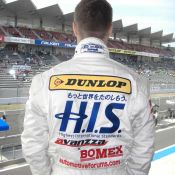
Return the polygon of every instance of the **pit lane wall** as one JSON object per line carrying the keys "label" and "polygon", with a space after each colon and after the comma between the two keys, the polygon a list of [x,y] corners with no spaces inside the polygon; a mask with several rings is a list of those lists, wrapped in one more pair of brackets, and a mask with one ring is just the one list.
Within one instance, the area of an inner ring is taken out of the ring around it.
{"label": "pit lane wall", "polygon": [[[11,97],[3,98],[0,97],[0,105],[15,104],[25,104],[28,98],[29,97],[25,95],[27,94],[22,94],[22,96],[20,96],[16,97],[16,90],[12,91],[12,89],[9,90],[11,90],[10,93]],[[152,95],[153,94],[167,94],[167,97],[169,93],[175,93],[175,89],[159,89],[161,88],[157,89],[159,88],[154,89],[156,88],[151,88],[150,90]],[[1,94],[1,89],[0,92]]]}
{"label": "pit lane wall", "polygon": [[[0,175],[32,175],[31,171],[30,170],[29,166],[27,163],[26,164],[24,159],[17,159],[19,160],[15,160],[7,162],[0,164]],[[12,165],[14,166],[11,166]]]}
{"label": "pit lane wall", "polygon": [[[48,41],[37,39],[36,40],[27,38],[13,37],[6,36],[0,35],[0,42],[14,43],[25,44],[39,45],[44,46],[49,46],[63,48],[70,48],[74,49],[76,46],[76,44],[74,43],[68,43],[52,41]],[[119,54],[132,55],[141,56],[152,57],[157,58],[161,56],[158,54],[151,53],[145,52],[141,52],[129,50],[126,50],[114,48],[109,48],[109,52]]]}
{"label": "pit lane wall", "polygon": [[0,98],[0,105],[15,104],[25,104],[28,98],[29,97],[13,97],[11,98]]}

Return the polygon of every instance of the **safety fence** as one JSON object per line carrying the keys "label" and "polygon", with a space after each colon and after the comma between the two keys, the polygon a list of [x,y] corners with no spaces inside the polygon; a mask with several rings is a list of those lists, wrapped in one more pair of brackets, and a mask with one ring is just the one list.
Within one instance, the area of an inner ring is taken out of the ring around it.
{"label": "safety fence", "polygon": [[5,145],[1,145],[0,150],[0,163],[12,160],[18,159],[23,157],[22,153],[22,149],[21,145],[9,144]]}

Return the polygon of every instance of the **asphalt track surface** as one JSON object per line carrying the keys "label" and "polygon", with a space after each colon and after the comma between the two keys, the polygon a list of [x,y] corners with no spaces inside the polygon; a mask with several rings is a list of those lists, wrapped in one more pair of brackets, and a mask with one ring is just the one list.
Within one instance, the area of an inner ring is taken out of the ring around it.
{"label": "asphalt track surface", "polygon": [[156,151],[172,145],[175,144],[175,126],[172,126],[167,128],[159,130],[156,131],[155,140],[155,149]]}
{"label": "asphalt track surface", "polygon": [[[162,149],[175,144],[175,138],[174,140],[175,132],[175,125],[164,129],[160,129],[156,131],[155,136],[155,151]],[[162,159],[162,158],[157,161],[157,160],[152,162],[151,170],[149,174],[150,175],[170,175],[174,175],[174,166],[172,162],[173,161],[174,161],[174,154],[172,154]],[[0,174],[2,173],[2,175],[22,175],[25,171],[25,175],[32,175],[28,165],[24,163],[22,166],[19,163],[18,168],[16,166],[14,170],[13,167],[10,171],[8,168],[8,170],[0,173]],[[167,160],[163,163],[162,164],[162,160],[167,159],[167,157],[171,160]],[[169,170],[168,174],[165,174],[163,173],[162,172],[167,172],[167,168]],[[164,169],[160,171],[160,167],[164,167]],[[23,153],[19,152],[19,156],[23,155],[21,154]],[[8,156],[4,156],[6,157],[10,156],[9,154]],[[163,174],[160,174],[160,172],[162,173]],[[20,137],[17,138],[20,139]],[[172,157],[173,155],[173,158],[170,157]],[[168,166],[165,166],[166,165]]]}
{"label": "asphalt track surface", "polygon": [[175,133],[175,126],[173,126],[171,127],[157,131],[156,136],[156,142],[155,149],[157,150],[154,155],[153,160],[151,164],[151,168],[149,174],[150,175],[175,175],[175,145],[175,141],[174,137]]}

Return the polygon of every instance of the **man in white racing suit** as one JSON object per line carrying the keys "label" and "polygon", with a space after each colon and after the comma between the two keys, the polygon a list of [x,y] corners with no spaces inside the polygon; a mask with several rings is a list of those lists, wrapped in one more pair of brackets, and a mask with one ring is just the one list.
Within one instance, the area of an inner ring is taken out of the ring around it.
{"label": "man in white racing suit", "polygon": [[30,89],[30,95],[26,105],[26,110],[24,122],[24,130],[22,134],[22,146],[25,158],[29,164],[33,175],[148,175],[149,170],[153,153],[154,135],[154,124],[149,101],[149,94],[146,81],[141,80],[137,74],[127,67],[110,59],[108,50],[106,46],[107,40],[111,32],[112,16],[112,9],[109,3],[105,0],[82,0],[75,9],[73,28],[77,39],[78,44],[76,48],[74,57],[70,60],[62,63],[45,72],[34,77]]}

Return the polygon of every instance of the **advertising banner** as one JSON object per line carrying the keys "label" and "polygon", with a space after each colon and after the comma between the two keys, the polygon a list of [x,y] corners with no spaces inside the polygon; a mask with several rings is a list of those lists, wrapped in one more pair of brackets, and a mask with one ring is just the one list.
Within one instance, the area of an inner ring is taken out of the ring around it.
{"label": "advertising banner", "polygon": [[39,39],[35,40],[35,44],[38,45],[52,46],[56,47],[65,48],[75,48],[76,46],[76,44],[68,43],[59,42],[51,41],[37,40]]}
{"label": "advertising banner", "polygon": [[18,43],[25,44],[32,44],[32,39],[25,38],[15,37],[5,37],[4,41],[5,39],[5,43],[6,42]]}
{"label": "advertising banner", "polygon": [[12,68],[13,70],[20,71],[31,71],[31,66],[23,65],[13,65]]}
{"label": "advertising banner", "polygon": [[114,53],[124,54],[131,55],[136,55],[136,51],[127,50],[117,49],[113,48],[109,48],[109,52]]}
{"label": "advertising banner", "polygon": [[[76,46],[76,44],[74,43],[68,43],[52,41],[47,41],[36,39],[37,40],[32,39],[16,37],[6,37],[2,35],[0,35],[0,42],[10,42],[15,43],[28,44],[32,44],[46,46],[50,46],[62,48],[75,48]],[[118,54],[135,55],[141,56],[152,57],[157,58],[161,56],[158,54],[143,52],[134,51],[130,50],[126,50],[113,48],[109,48],[109,52]]]}
{"label": "advertising banner", "polygon": [[142,56],[151,57],[158,58],[159,56],[159,54],[149,53],[145,52],[141,52],[128,50],[117,49],[113,48],[109,48],[109,52],[114,53],[122,54],[133,55]]}
{"label": "advertising banner", "polygon": [[149,57],[158,58],[159,56],[159,54],[150,53],[144,52],[138,52],[137,50],[136,55]]}

